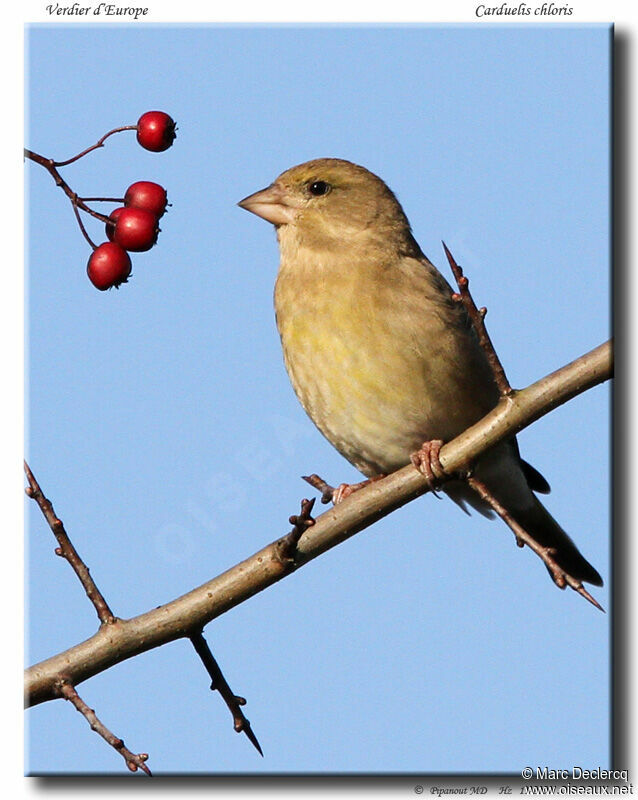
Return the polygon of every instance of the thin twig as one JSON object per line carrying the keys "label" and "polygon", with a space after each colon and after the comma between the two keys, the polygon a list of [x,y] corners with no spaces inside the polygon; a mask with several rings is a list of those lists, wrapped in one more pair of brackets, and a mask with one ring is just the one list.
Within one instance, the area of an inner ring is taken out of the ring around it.
{"label": "thin twig", "polygon": [[58,693],[65,699],[72,703],[76,710],[84,716],[93,731],[97,733],[124,758],[126,765],[130,771],[136,772],[138,768],[151,777],[151,772],[145,762],[150,758],[147,753],[134,754],[126,747],[122,739],[116,736],[99,720],[94,711],[81,698],[72,684],[62,680]]}
{"label": "thin twig", "polygon": [[46,498],[26,461],[24,461],[24,469],[29,485],[25,490],[26,494],[36,501],[58,542],[59,546],[55,549],[56,554],[66,559],[74,570],[86,592],[87,596],[94,606],[101,624],[112,624],[116,618],[90,575],[89,569],[82,560],[69,538],[62,522],[57,516],[51,502]]}
{"label": "thin twig", "polygon": [[306,532],[308,528],[315,524],[315,521],[311,514],[315,501],[315,497],[310,500],[304,498],[301,502],[301,513],[298,515],[291,515],[288,520],[293,526],[292,530],[280,540],[280,555],[283,560],[290,560],[294,561],[294,556],[298,542],[302,535]]}
{"label": "thin twig", "polygon": [[516,537],[516,541],[519,546],[526,544],[538,555],[547,567],[554,582],[559,588],[564,589],[568,585],[600,610],[604,612],[603,608],[583,586],[582,582],[574,577],[560,566],[553,557],[556,552],[555,548],[543,546],[522,526],[518,523],[493,495],[484,483],[473,476],[468,476],[466,480],[473,490],[482,498],[511,529]]}
{"label": "thin twig", "polygon": [[305,481],[316,489],[321,493],[321,500],[322,504],[327,504],[331,502],[334,494],[335,488],[322,479],[319,475],[313,473],[308,476],[302,476],[303,480]]}
{"label": "thin twig", "polygon": [[508,381],[503,367],[497,355],[486,328],[484,318],[487,312],[486,308],[478,309],[469,291],[469,279],[464,276],[462,268],[458,265],[444,242],[442,242],[446,255],[459,289],[459,295],[453,295],[455,300],[462,302],[473,324],[481,346],[484,350],[493,373],[496,384],[502,396],[509,396],[513,391]]}
{"label": "thin twig", "polygon": [[235,695],[230,688],[201,631],[190,636],[190,640],[211,678],[210,691],[218,691],[232,714],[235,732],[244,732],[259,753],[263,756],[261,747],[252,729],[249,721],[242,712],[241,707],[246,704],[245,698]]}

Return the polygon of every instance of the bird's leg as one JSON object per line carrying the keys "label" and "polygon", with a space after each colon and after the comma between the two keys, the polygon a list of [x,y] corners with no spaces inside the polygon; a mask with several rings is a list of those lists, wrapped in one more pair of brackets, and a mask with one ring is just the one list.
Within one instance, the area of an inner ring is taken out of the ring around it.
{"label": "bird's leg", "polygon": [[321,502],[325,504],[331,502],[336,505],[358,490],[385,477],[384,473],[354,484],[343,483],[335,488],[328,484],[316,474],[308,476],[303,476],[303,479],[322,493]]}
{"label": "bird's leg", "polygon": [[442,482],[449,479],[449,475],[445,471],[439,460],[439,453],[444,443],[442,440],[431,440],[423,443],[420,449],[410,456],[411,462],[420,473],[425,477],[431,491],[436,495],[436,490]]}

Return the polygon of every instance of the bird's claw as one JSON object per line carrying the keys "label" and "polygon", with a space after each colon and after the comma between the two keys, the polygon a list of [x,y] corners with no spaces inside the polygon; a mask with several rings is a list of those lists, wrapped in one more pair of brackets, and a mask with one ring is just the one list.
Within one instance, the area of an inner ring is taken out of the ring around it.
{"label": "bird's claw", "polygon": [[333,505],[336,505],[344,500],[352,494],[362,488],[385,477],[385,474],[380,474],[360,482],[352,484],[341,483],[336,489],[315,474],[308,476],[303,476],[304,480],[322,493],[321,502],[326,504],[332,501]]}
{"label": "bird's claw", "polygon": [[362,485],[358,484],[354,484],[342,483],[332,491],[332,500],[334,506],[341,502],[356,491]]}
{"label": "bird's claw", "polygon": [[442,440],[431,440],[423,443],[421,448],[410,456],[411,461],[414,466],[425,478],[431,491],[438,497],[436,489],[449,477],[440,462],[439,457],[439,453],[444,443]]}
{"label": "bird's claw", "polygon": [[353,484],[342,483],[335,489],[333,491],[332,497],[333,505],[336,505],[348,497],[355,492],[385,477],[385,474],[381,474],[357,483]]}

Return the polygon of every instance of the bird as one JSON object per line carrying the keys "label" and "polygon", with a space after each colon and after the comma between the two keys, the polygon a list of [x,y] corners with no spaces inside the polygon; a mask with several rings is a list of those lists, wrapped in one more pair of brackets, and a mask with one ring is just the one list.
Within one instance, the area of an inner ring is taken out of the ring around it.
{"label": "bird", "polygon": [[[248,196],[237,204],[274,225],[281,255],[274,293],[275,314],[286,370],[299,401],[320,432],[365,478],[374,480],[409,464],[428,442],[449,441],[486,415],[499,401],[499,391],[489,362],[463,304],[456,301],[452,288],[416,242],[407,216],[387,183],[366,168],[341,158],[318,158],[287,169],[267,187]],[[473,467],[473,473],[512,517],[543,547],[553,548],[555,562],[576,580],[602,586],[601,577],[535,495],[551,490],[544,476],[521,458],[515,436],[486,452]],[[449,480],[439,488],[465,510],[472,508],[487,516],[494,516],[490,508],[464,480]]]}

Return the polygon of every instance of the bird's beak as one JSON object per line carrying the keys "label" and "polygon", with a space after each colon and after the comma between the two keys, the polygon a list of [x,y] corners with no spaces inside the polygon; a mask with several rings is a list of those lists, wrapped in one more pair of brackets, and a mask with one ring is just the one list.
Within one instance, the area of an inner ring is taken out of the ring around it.
{"label": "bird's beak", "polygon": [[299,207],[295,206],[282,187],[276,184],[272,184],[268,187],[250,195],[239,202],[239,206],[276,225],[294,223]]}

